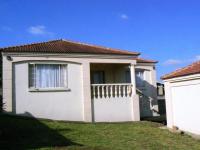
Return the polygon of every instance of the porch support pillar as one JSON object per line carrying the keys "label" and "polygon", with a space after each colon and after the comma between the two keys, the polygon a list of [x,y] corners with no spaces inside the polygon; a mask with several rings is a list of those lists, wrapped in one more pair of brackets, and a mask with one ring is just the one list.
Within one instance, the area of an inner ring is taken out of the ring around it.
{"label": "porch support pillar", "polygon": [[89,62],[85,62],[81,65],[83,65],[82,67],[83,79],[82,77],[83,82],[82,80],[83,86],[83,107],[84,105],[83,112],[83,117],[85,122],[92,122],[92,108],[91,95],[91,91],[90,76],[90,64]]}
{"label": "porch support pillar", "polygon": [[140,121],[140,107],[139,100],[139,96],[136,92],[136,87],[135,72],[135,65],[133,62],[130,67],[131,78],[132,90],[133,107],[133,113],[132,115],[133,121]]}

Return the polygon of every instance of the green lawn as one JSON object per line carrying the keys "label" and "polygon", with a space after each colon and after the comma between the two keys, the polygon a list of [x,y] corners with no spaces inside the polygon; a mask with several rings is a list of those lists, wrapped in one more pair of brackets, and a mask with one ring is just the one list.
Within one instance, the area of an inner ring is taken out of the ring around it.
{"label": "green lawn", "polygon": [[121,150],[136,149],[182,149],[188,150],[195,149],[200,149],[200,141],[193,139],[187,135],[183,135],[171,133],[169,131],[158,128],[160,124],[149,122],[125,123],[101,123],[97,124],[77,123],[62,122],[42,120],[31,119],[27,118],[10,116],[4,115],[0,115],[0,149],[4,150],[11,149],[18,149],[22,150],[27,149],[54,149],[91,150],[96,150],[117,149]]}

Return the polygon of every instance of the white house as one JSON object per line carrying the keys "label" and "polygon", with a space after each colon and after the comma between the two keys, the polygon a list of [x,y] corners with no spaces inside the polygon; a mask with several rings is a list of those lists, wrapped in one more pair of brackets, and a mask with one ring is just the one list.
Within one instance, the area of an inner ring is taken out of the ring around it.
{"label": "white house", "polygon": [[200,116],[199,118],[200,112],[200,61],[198,61],[186,67],[166,75],[161,78],[164,80],[165,88],[166,105],[167,117],[167,125],[170,129],[171,128],[175,127],[180,129],[181,130],[186,131],[197,134],[200,134]]}
{"label": "white house", "polygon": [[[130,121],[138,121],[142,117],[158,115],[158,110],[156,96],[156,80],[155,61],[138,58],[139,53],[86,44],[64,40],[55,40],[46,42],[30,44],[5,48],[1,48],[3,60],[3,100],[5,104],[5,111],[9,113],[32,116],[39,118],[45,118],[59,120],[94,122],[107,122]],[[140,103],[139,101],[140,94]]]}

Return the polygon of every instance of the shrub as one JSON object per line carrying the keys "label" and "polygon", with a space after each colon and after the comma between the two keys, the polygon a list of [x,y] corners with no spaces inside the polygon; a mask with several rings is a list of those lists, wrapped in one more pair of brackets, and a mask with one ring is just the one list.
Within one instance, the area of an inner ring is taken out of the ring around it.
{"label": "shrub", "polygon": [[0,95],[0,113],[3,112],[4,108],[4,105],[2,95]]}

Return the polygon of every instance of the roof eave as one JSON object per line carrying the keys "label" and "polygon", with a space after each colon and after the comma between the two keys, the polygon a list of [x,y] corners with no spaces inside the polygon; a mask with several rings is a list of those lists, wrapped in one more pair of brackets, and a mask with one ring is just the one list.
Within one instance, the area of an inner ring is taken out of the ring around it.
{"label": "roof eave", "polygon": [[164,77],[166,76],[161,77],[162,80],[167,80],[176,78],[189,76],[192,75],[200,74],[200,72],[198,73],[193,73],[182,75],[172,76],[166,77],[168,76]]}

